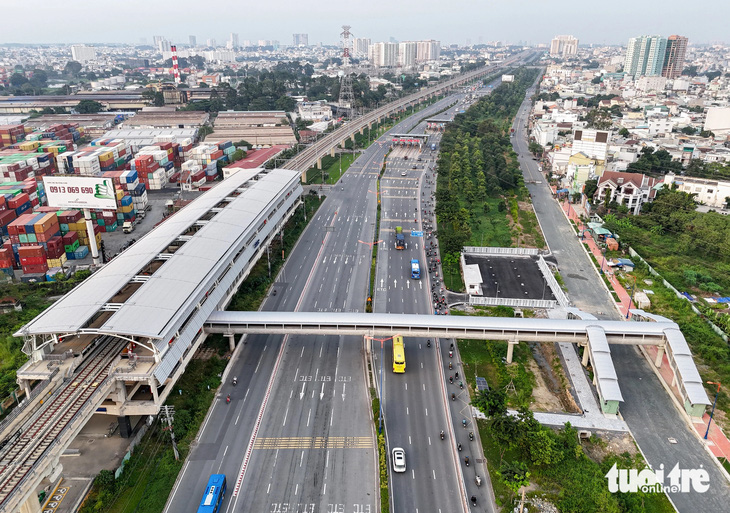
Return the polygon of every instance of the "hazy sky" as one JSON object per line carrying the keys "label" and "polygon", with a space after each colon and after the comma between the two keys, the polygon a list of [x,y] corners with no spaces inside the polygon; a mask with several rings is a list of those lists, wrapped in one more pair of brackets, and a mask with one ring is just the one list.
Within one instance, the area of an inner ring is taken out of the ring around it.
{"label": "hazy sky", "polygon": [[336,44],[342,24],[349,24],[355,37],[368,37],[374,41],[387,40],[391,35],[399,40],[436,39],[446,43],[466,43],[467,37],[473,43],[492,41],[537,43],[549,41],[556,34],[570,34],[578,37],[581,43],[624,44],[630,36],[683,34],[696,43],[727,41],[730,16],[730,0],[707,0],[701,3],[682,0],[476,0],[373,0],[342,2],[319,0],[166,0],[1,0],[0,43],[75,43],[112,42],[139,43],[142,37],[151,45],[153,35],[162,35],[174,42],[186,45],[189,35],[196,35],[199,44],[214,37],[220,45],[232,31],[239,34],[239,40],[273,39],[291,45],[292,33],[309,33],[309,43]]}

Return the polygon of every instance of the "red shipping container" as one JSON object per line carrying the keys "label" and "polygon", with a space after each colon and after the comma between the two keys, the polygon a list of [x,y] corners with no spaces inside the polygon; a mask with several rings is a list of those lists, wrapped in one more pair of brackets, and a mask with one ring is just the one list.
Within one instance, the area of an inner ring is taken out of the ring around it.
{"label": "red shipping container", "polygon": [[3,211],[7,209],[6,200],[5,196],[4,195],[0,195],[0,211]]}
{"label": "red shipping container", "polygon": [[19,257],[45,257],[45,250],[43,246],[35,244],[31,245],[21,246],[18,251]]}
{"label": "red shipping container", "polygon": [[7,226],[16,219],[16,214],[14,210],[5,210],[0,212],[0,226]]}
{"label": "red shipping container", "polygon": [[63,235],[62,239],[65,246],[66,245],[72,245],[77,239],[78,241],[78,235],[76,231],[69,231],[67,234]]}
{"label": "red shipping container", "polygon": [[22,193],[15,196],[8,201],[8,206],[13,209],[15,209],[28,202],[30,198],[28,194]]}
{"label": "red shipping container", "polygon": [[31,265],[41,265],[46,264],[46,257],[24,257],[20,256],[20,262],[22,266]]}
{"label": "red shipping container", "polygon": [[42,265],[23,265],[22,268],[24,274],[33,274],[44,273],[48,271],[48,267],[47,263]]}

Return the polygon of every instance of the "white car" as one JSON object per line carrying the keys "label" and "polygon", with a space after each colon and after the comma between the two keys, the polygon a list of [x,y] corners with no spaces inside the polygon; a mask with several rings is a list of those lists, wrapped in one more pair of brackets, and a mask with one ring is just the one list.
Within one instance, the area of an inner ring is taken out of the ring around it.
{"label": "white car", "polygon": [[405,452],[403,448],[396,447],[392,451],[392,463],[393,471],[396,472],[401,473],[406,471],[406,467]]}
{"label": "white car", "polygon": [[407,176],[407,172],[405,171],[404,170],[401,174],[401,176]]}

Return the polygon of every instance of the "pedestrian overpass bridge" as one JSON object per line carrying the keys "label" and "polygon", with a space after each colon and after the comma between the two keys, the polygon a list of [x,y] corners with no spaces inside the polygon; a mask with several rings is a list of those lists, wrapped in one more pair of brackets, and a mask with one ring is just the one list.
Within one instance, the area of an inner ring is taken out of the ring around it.
{"label": "pedestrian overpass bridge", "polygon": [[565,311],[566,319],[513,318],[387,314],[308,312],[243,312],[221,311],[214,312],[203,325],[206,333],[219,333],[232,338],[236,334],[262,333],[269,334],[326,335],[377,337],[400,335],[406,337],[476,339],[509,342],[507,360],[511,364],[514,346],[520,342],[569,342],[584,347],[583,365],[591,364],[594,371],[594,380],[604,414],[617,414],[619,403],[623,400],[608,344],[653,345],[661,348],[655,365],[660,366],[665,350],[674,373],[673,386],[677,386],[682,396],[686,412],[692,416],[701,416],[710,403],[686,342],[677,324],[665,318],[648,314],[640,310],[633,310],[634,319],[648,322],[598,320],[590,314],[571,308]]}

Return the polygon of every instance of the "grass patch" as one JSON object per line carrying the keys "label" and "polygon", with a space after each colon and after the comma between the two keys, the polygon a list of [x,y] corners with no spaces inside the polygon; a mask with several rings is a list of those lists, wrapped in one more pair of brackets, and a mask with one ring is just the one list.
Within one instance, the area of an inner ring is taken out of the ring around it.
{"label": "grass patch", "polygon": [[[508,485],[508,480],[503,478],[510,465],[523,464],[529,472],[529,482],[532,487],[526,497],[539,497],[548,500],[557,506],[562,513],[607,513],[638,512],[667,513],[675,511],[664,494],[624,493],[611,494],[608,490],[607,481],[604,476],[615,462],[619,468],[644,468],[644,462],[640,456],[631,457],[627,452],[620,455],[609,454],[600,461],[595,461],[587,456],[585,450],[593,442],[587,441],[579,443],[576,429],[568,428],[556,431],[527,421],[519,423],[515,437],[515,443],[505,448],[503,432],[496,421],[479,420],[477,423],[495,494],[497,505],[503,507],[503,511],[511,511],[519,497]],[[542,461],[536,464],[532,460]],[[549,456],[546,460],[546,450]]]}

